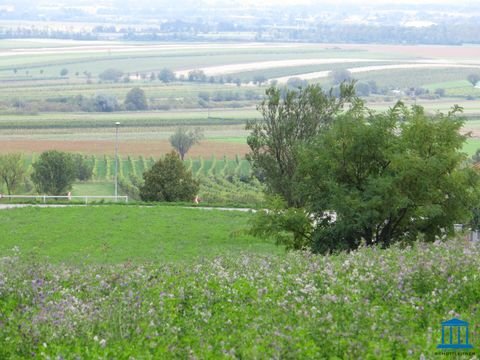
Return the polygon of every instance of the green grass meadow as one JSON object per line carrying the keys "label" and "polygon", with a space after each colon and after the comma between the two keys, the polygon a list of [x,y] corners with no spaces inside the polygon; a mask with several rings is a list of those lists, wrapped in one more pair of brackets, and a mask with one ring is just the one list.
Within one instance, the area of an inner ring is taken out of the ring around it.
{"label": "green grass meadow", "polygon": [[71,193],[72,196],[83,196],[87,195],[96,196],[114,196],[114,182],[78,182],[74,184]]}
{"label": "green grass meadow", "polygon": [[16,246],[24,252],[53,263],[81,264],[86,263],[121,263],[129,261],[137,263],[154,262],[158,263],[175,262],[188,262],[205,257],[209,258],[230,253],[247,252],[262,254],[271,253],[282,253],[281,249],[276,247],[271,243],[254,238],[245,234],[250,214],[238,211],[230,211],[191,209],[167,206],[77,206],[65,208],[23,208],[0,211],[0,233],[2,237],[0,244],[0,254]]}

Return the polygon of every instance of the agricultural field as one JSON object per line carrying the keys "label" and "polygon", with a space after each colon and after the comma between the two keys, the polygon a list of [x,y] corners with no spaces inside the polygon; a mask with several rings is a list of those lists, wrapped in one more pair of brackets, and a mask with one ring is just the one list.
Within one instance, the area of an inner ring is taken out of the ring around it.
{"label": "agricultural field", "polygon": [[[307,78],[326,87],[332,86],[332,80],[328,75],[330,70],[351,69],[355,78],[362,82],[375,82],[380,94],[371,94],[365,99],[373,108],[386,109],[400,99],[408,104],[418,103],[425,106],[430,111],[447,111],[454,103],[461,103],[469,119],[480,119],[480,89],[474,87],[465,79],[469,74],[480,71],[479,48],[472,46],[400,46],[332,44],[234,43],[146,43],[1,40],[0,46],[0,152],[20,151],[27,153],[40,152],[51,148],[108,156],[113,148],[113,126],[118,120],[121,124],[120,149],[125,154],[159,157],[170,149],[167,140],[177,124],[203,127],[206,134],[204,142],[192,150],[191,156],[233,157],[247,152],[245,122],[262,116],[255,108],[261,100],[270,80],[286,80],[292,77]],[[121,109],[127,92],[134,87],[141,87],[145,92],[150,108],[143,111],[128,111],[98,112],[92,104],[93,99],[100,95],[116,101]],[[408,88],[424,88],[432,94],[438,89],[444,89],[445,97],[427,96],[412,97],[395,91]],[[120,81],[104,81],[99,77],[106,69],[116,69],[124,73]],[[165,83],[157,78],[163,68],[171,69],[180,79]],[[206,81],[186,81],[191,70],[202,70]],[[323,74],[316,78],[314,74]]]}
{"label": "agricultural field", "polygon": [[[232,158],[225,156],[217,158],[213,155],[206,157],[188,157],[184,162],[187,169],[200,184],[199,198],[202,204],[206,205],[241,206],[255,208],[264,205],[264,186],[253,176],[250,163],[241,156],[237,155]],[[115,157],[108,155],[89,155],[85,160],[93,169],[93,175],[91,180],[73,183],[72,196],[114,196]],[[143,182],[143,173],[152,167],[157,158],[131,155],[124,157],[119,156],[118,171],[118,178],[119,182],[118,195],[123,196],[128,195],[130,202],[139,200],[139,187]],[[32,170],[32,164],[38,158],[38,154],[24,156],[24,166],[28,177]],[[27,194],[35,192],[33,185],[28,178],[16,193]],[[0,193],[5,192],[0,185]]]}

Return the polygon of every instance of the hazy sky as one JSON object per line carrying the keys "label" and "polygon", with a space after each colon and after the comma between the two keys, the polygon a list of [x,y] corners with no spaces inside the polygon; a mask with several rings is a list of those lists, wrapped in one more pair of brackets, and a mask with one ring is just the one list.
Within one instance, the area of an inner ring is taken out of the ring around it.
{"label": "hazy sky", "polygon": [[[199,2],[207,3],[211,5],[226,5],[234,3],[237,4],[241,3],[256,4],[280,5],[309,4],[319,5],[324,4],[335,4],[340,6],[343,4],[355,4],[362,5],[385,4],[395,5],[406,4],[453,4],[470,5],[478,4],[478,0],[398,0],[394,1],[390,0],[263,0],[259,2],[258,0],[204,0]],[[60,3],[67,4],[71,6],[79,6],[87,4],[110,3],[114,3],[116,0],[61,0],[57,1],[41,0],[39,1],[34,1],[35,3],[50,4],[52,5]],[[149,3],[153,5],[156,4],[165,4],[174,5],[177,1],[169,0],[150,0]],[[0,5],[5,4],[9,4],[13,5],[20,0],[0,0]],[[135,4],[136,0],[125,0],[125,2]]]}
{"label": "hazy sky", "polygon": [[138,7],[147,8],[151,7],[184,8],[186,7],[190,9],[198,6],[216,8],[234,7],[239,8],[245,7],[252,8],[278,7],[279,8],[286,6],[291,7],[297,5],[312,5],[317,9],[321,8],[323,4],[331,8],[348,12],[350,6],[358,7],[368,9],[374,8],[377,5],[383,8],[390,6],[398,8],[399,6],[404,9],[408,10],[411,5],[412,9],[418,9],[418,5],[431,5],[437,7],[447,6],[451,10],[453,6],[458,6],[458,10],[463,12],[467,11],[471,7],[478,8],[480,0],[369,0],[0,0],[0,5],[12,5],[18,8],[31,7],[31,5],[52,6],[56,6],[60,5],[69,6],[93,7],[102,6],[123,8],[124,7]]}

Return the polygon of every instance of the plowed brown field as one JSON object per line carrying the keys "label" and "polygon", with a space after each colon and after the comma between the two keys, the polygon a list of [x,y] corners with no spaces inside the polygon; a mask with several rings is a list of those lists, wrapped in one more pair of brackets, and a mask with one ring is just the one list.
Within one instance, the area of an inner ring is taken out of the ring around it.
{"label": "plowed brown field", "polygon": [[[14,152],[35,153],[40,153],[44,151],[53,149],[62,151],[75,152],[81,152],[87,154],[114,154],[115,145],[114,141],[102,141],[98,140],[92,141],[71,141],[33,140],[5,140],[0,142],[0,153]],[[232,159],[236,155],[242,156],[248,152],[248,146],[245,144],[211,141],[205,140],[191,149],[188,155],[194,157],[198,156],[209,157],[213,155],[217,157],[226,156]],[[126,155],[140,155],[157,157],[173,150],[167,139],[156,141],[119,141],[119,153]]]}

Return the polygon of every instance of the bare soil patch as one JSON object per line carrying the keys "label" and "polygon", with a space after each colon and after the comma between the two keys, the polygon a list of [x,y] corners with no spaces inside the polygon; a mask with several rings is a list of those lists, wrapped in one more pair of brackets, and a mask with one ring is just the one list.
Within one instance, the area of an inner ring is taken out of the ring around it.
{"label": "bare soil patch", "polygon": [[[99,155],[110,154],[114,155],[115,142],[99,140],[91,141],[86,140],[78,141],[68,141],[60,140],[56,141],[48,140],[4,140],[0,142],[0,153],[16,152],[31,153],[40,153],[44,151],[53,149],[61,151],[74,152],[81,152],[87,154],[94,154]],[[237,155],[242,156],[248,152],[248,146],[244,144],[206,140],[201,143],[193,147],[187,155],[193,157],[208,157],[215,155],[217,158],[225,156],[229,158],[233,158]],[[158,157],[173,150],[168,140],[148,141],[136,141],[119,141],[119,153],[126,155],[138,155]]]}

